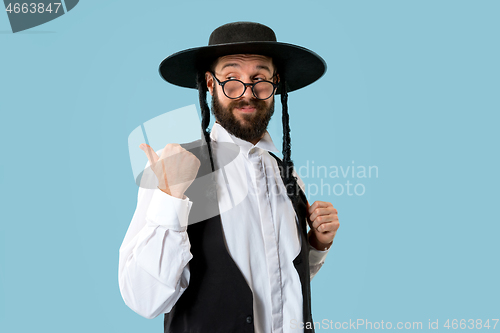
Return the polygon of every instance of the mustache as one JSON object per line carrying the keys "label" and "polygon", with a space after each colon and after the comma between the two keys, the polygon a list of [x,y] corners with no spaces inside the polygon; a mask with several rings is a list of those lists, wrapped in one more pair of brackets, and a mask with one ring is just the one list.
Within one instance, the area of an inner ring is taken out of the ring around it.
{"label": "mustache", "polygon": [[265,108],[266,105],[264,100],[250,99],[252,100],[244,100],[234,101],[230,102],[229,107],[230,108],[240,108],[248,106],[255,107],[256,109],[260,109]]}

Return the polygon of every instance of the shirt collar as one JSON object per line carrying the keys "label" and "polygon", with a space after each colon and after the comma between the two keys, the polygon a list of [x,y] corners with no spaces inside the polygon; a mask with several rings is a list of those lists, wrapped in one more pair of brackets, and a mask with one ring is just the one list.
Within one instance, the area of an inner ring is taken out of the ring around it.
{"label": "shirt collar", "polygon": [[275,146],[267,130],[264,135],[258,143],[254,145],[250,142],[241,139],[235,136],[230,133],[223,127],[219,123],[215,123],[211,131],[210,135],[211,139],[217,142],[231,142],[238,145],[243,154],[248,157],[252,148],[256,147],[266,151],[275,152],[279,152]]}

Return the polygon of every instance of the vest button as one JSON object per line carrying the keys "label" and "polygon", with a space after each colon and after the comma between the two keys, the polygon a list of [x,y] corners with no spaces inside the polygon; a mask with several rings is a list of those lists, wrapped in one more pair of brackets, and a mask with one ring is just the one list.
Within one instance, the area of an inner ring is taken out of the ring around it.
{"label": "vest button", "polygon": [[252,316],[247,316],[246,318],[246,322],[249,324],[253,323],[252,322]]}

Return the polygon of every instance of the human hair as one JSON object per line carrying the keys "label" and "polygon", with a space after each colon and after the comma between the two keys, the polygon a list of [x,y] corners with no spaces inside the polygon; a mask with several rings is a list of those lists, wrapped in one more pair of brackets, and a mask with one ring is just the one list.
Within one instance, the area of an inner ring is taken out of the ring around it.
{"label": "human hair", "polygon": [[208,128],[210,121],[210,110],[206,100],[207,96],[208,89],[206,83],[205,77],[205,73],[199,70],[197,77],[197,88],[198,90],[200,107],[202,119],[201,126],[202,124],[202,133],[207,144],[210,157],[211,165],[213,171],[215,171],[212,155],[211,147],[210,142],[211,141],[210,137],[210,133]]}
{"label": "human hair", "polygon": [[295,205],[298,199],[298,185],[296,177],[293,175],[294,165],[291,159],[291,140],[288,109],[288,95],[285,75],[280,75],[282,114],[283,138],[282,150],[283,158],[282,162],[283,166],[282,178],[286,188],[288,196]]}

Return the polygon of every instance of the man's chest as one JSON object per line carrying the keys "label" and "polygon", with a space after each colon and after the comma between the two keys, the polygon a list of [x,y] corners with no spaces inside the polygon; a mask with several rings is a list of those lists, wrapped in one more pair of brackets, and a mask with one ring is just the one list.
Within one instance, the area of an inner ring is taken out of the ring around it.
{"label": "man's chest", "polygon": [[249,159],[240,155],[227,165],[216,172],[217,193],[220,213],[226,242],[229,251],[236,261],[240,258],[254,258],[262,264],[262,260],[269,261],[279,257],[291,262],[300,251],[300,242],[295,211],[285,192],[285,188],[282,181],[276,164],[272,157],[264,155],[253,156]]}

